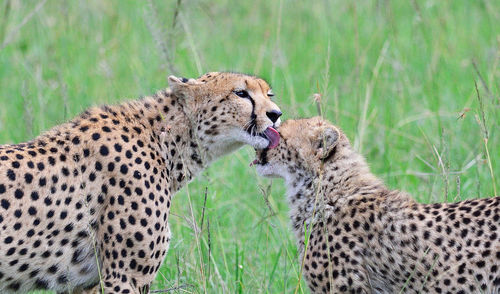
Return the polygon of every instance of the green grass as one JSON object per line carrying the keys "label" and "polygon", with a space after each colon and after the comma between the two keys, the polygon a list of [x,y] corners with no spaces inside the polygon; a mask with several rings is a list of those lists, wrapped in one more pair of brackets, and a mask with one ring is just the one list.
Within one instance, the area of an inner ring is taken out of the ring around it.
{"label": "green grass", "polygon": [[[0,143],[22,142],[75,115],[91,105],[116,102],[148,94],[167,86],[166,77],[173,72],[192,78],[206,71],[231,70],[251,73],[264,77],[272,84],[285,118],[316,115],[316,108],[311,98],[313,93],[321,92],[324,116],[344,129],[355,145],[368,159],[374,173],[384,179],[391,188],[405,190],[422,202],[438,202],[490,196],[500,189],[500,178],[495,185],[491,179],[500,174],[499,132],[500,116],[500,2],[491,0],[473,1],[462,0],[448,1],[421,0],[403,1],[271,1],[265,0],[243,1],[181,1],[180,12],[174,22],[176,1],[118,1],[48,1],[30,15],[40,1],[0,0]],[[170,252],[152,289],[188,286],[176,292],[216,293],[293,293],[298,281],[299,266],[294,239],[289,229],[283,181],[260,179],[248,164],[254,155],[250,147],[245,148],[217,162],[175,197],[169,220],[173,234]],[[299,293],[309,293],[303,281]],[[481,98],[476,96],[475,81]]]}

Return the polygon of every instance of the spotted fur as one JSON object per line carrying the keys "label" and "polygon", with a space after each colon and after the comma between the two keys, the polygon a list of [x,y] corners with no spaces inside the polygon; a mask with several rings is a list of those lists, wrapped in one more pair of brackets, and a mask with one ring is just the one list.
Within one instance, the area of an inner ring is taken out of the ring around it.
{"label": "spotted fur", "polygon": [[[278,147],[271,150],[257,151],[258,159],[257,170],[261,175],[282,177],[286,181],[292,226],[297,238],[304,277],[313,293],[500,293],[500,197],[470,200],[452,203],[418,204],[405,193],[389,189],[370,172],[364,159],[354,151],[344,133],[326,121],[316,118],[286,121],[280,129],[282,139]],[[305,238],[310,233],[307,243]]]}
{"label": "spotted fur", "polygon": [[[215,159],[246,144],[259,148],[265,147],[270,143],[262,134],[267,127],[279,124],[279,108],[270,100],[271,92],[267,83],[256,77],[231,73],[209,73],[195,80],[168,78],[171,88],[157,93],[153,96],[121,104],[90,109],[69,122],[56,127],[32,141],[21,144],[0,146],[0,293],[26,292],[35,289],[47,289],[65,293],[79,293],[83,291],[113,293],[147,293],[167,252],[170,239],[168,220],[172,195]],[[239,97],[242,91],[249,95]]]}

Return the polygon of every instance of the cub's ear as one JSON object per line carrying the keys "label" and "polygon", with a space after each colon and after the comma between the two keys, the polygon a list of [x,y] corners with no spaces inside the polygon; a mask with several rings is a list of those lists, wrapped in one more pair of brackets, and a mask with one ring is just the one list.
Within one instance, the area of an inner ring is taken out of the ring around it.
{"label": "cub's ear", "polygon": [[323,160],[329,157],[334,150],[337,145],[339,140],[340,134],[338,129],[334,127],[329,126],[324,128],[318,132],[317,141],[317,147],[318,145],[317,154],[318,158]]}
{"label": "cub's ear", "polygon": [[168,81],[170,88],[172,92],[175,96],[184,98],[192,95],[193,86],[196,86],[204,83],[198,81],[194,79],[189,79],[182,77],[176,77],[172,75],[168,77]]}

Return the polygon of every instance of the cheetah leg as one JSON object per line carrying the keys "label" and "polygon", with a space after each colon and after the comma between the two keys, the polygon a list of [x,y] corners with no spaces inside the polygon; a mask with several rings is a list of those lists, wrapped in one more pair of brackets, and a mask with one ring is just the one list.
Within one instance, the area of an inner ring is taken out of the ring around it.
{"label": "cheetah leg", "polygon": [[[153,282],[166,254],[170,240],[170,233],[167,222],[168,207],[159,207],[153,210],[147,201],[140,201],[140,195],[136,197],[123,197],[122,205],[108,205],[102,213],[101,224],[97,229],[96,240],[101,267],[101,276],[105,293],[119,293],[140,294],[149,293],[149,285]],[[144,186],[135,185],[141,189],[141,195],[149,195],[145,199],[151,199],[148,197],[158,197],[156,189],[151,190]],[[128,183],[131,179],[125,178],[123,182]],[[118,183],[123,179],[117,179]],[[119,191],[115,192],[119,196]]]}
{"label": "cheetah leg", "polygon": [[[353,253],[362,250],[357,246],[349,250],[333,250],[333,246],[330,247],[329,257],[330,261],[323,263],[319,262],[326,260],[320,257],[326,255],[326,251],[329,246],[322,247],[328,243],[318,244],[313,243],[306,254],[304,270],[303,272],[312,293],[340,293],[338,294],[357,293],[365,294],[377,292],[371,288],[368,272],[363,265],[363,257]],[[317,241],[313,238],[321,234],[310,235],[313,236],[310,242]],[[343,260],[349,260],[352,265],[343,262]],[[301,253],[301,261],[303,254]]]}

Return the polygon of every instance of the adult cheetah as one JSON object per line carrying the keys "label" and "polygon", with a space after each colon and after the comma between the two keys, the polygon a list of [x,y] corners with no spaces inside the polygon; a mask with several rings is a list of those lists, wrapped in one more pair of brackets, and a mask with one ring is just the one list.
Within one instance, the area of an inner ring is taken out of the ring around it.
{"label": "adult cheetah", "polygon": [[287,186],[292,226],[297,238],[304,274],[312,293],[500,293],[500,197],[462,201],[457,203],[418,204],[405,193],[389,189],[371,173],[364,159],[353,149],[344,133],[323,119],[317,118],[287,121],[280,127],[281,141],[276,149],[258,151],[255,162],[259,174],[270,177],[275,176],[284,178]]}
{"label": "adult cheetah", "polygon": [[0,146],[0,293],[25,292],[34,289],[48,289],[63,293],[99,292],[112,293],[147,293],[168,249],[170,234],[167,222],[172,195],[196,175],[212,161],[246,144],[256,148],[275,147],[279,141],[279,135],[274,129],[280,122],[281,111],[270,99],[273,95],[268,84],[260,78],[237,73],[208,73],[195,80],[169,77],[170,88],[159,92],[153,96],[117,105],[89,109],[71,121],[55,128],[27,143]]}

